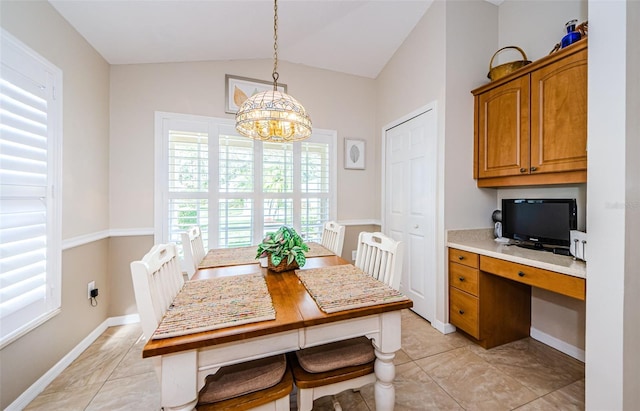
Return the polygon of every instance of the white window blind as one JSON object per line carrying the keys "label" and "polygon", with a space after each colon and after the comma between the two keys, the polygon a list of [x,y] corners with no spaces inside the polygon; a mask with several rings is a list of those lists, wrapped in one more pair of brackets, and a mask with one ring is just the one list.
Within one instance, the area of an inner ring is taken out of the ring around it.
{"label": "white window blind", "polygon": [[59,186],[61,110],[61,71],[2,30],[2,53],[0,59],[0,320],[0,345],[4,346],[55,314],[60,306],[60,253],[60,195],[53,191]]}
{"label": "white window blind", "polygon": [[[294,226],[309,241],[319,241],[323,223],[335,217],[336,132],[315,130],[312,138],[301,143],[264,143],[237,135],[232,120],[167,113],[156,113],[156,188],[158,209],[156,215],[163,216],[156,220],[156,241],[180,242],[180,234],[192,225],[199,225],[206,240],[205,247],[212,248],[237,247],[257,244],[267,231],[273,231],[283,224]],[[178,150],[178,138],[182,148]]]}

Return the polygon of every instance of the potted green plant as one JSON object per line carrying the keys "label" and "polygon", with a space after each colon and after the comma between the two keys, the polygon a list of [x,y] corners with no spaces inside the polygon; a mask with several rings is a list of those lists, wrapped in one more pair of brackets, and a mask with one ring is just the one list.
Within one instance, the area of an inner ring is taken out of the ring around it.
{"label": "potted green plant", "polygon": [[268,265],[269,269],[278,272],[289,270],[304,266],[306,262],[305,252],[309,250],[308,246],[304,242],[302,238],[293,228],[286,226],[281,226],[276,232],[268,232],[257,250],[256,259],[268,257]]}

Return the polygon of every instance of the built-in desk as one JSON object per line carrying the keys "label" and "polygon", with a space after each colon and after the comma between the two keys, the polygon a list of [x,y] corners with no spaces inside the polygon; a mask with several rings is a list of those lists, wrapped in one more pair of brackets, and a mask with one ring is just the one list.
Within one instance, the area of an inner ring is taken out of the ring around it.
{"label": "built-in desk", "polygon": [[449,306],[450,322],[471,337],[484,348],[489,348],[529,336],[531,324],[531,287],[537,287],[581,300],[585,300],[586,282],[586,264],[571,257],[558,255],[548,252],[525,249],[512,245],[496,242],[491,235],[491,230],[466,230],[462,231],[449,231],[447,241],[449,266]]}

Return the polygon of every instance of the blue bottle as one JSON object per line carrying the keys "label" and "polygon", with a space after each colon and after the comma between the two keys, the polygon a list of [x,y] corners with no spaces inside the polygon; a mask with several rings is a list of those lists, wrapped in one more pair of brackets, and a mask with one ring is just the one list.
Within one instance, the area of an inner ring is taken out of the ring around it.
{"label": "blue bottle", "polygon": [[575,30],[577,20],[575,19],[566,23],[565,26],[568,33],[562,38],[561,43],[561,49],[572,44],[581,39],[581,33]]}

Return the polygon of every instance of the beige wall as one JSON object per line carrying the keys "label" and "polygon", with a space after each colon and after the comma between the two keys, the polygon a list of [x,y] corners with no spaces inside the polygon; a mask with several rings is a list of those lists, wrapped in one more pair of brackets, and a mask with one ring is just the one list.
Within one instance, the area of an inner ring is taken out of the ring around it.
{"label": "beige wall", "polygon": [[[516,45],[523,48],[529,59],[533,61],[547,55],[556,43],[560,42],[566,31],[563,24],[572,19],[576,19],[580,22],[587,20],[587,0],[556,1],[550,2],[506,0],[499,8],[499,42],[496,49],[508,45]],[[551,295],[539,289],[532,288],[532,328],[581,350],[585,350],[585,334],[586,304],[570,298],[557,295]],[[579,213],[579,228],[584,230],[586,225],[586,185],[569,185],[519,189],[499,189],[496,208],[499,208],[501,199],[523,197],[539,198],[546,197],[554,198],[565,197],[578,199]],[[506,61],[515,60],[518,56],[508,55]]]}
{"label": "beige wall", "polygon": [[[518,46],[524,50],[529,60],[534,61],[547,55],[566,33],[565,23],[576,18],[580,24],[588,19],[588,7],[587,0],[557,0],[551,1],[523,0],[506,0],[499,8],[499,33],[498,46],[494,51],[505,46]],[[499,54],[495,59],[499,63],[522,59],[521,55],[516,51],[509,50]]]}
{"label": "beige wall", "polygon": [[108,317],[116,317],[126,315],[137,314],[137,309],[132,284],[130,266],[131,261],[139,260],[150,250],[154,243],[153,236],[148,236],[135,236],[113,237],[109,238],[109,292],[108,296],[109,302],[109,306]]}
{"label": "beige wall", "polygon": [[[377,124],[381,128],[386,124],[432,101],[437,101],[438,109],[441,173],[439,191],[438,244],[436,321],[448,322],[444,245],[444,232],[448,229],[482,228],[491,226],[490,213],[497,208],[502,197],[515,194],[509,190],[479,189],[472,177],[473,151],[473,100],[470,90],[488,82],[487,75],[490,58],[499,47],[510,44],[521,45],[532,60],[546,55],[563,36],[564,23],[573,18],[586,21],[586,2],[581,0],[555,2],[505,1],[499,8],[487,2],[470,0],[451,2],[436,1],[387,65],[377,80],[378,92]],[[532,327],[577,348],[584,350],[585,304],[568,298],[552,296],[534,289],[532,303]],[[518,189],[518,196],[560,196],[567,188],[548,187],[541,189]],[[567,189],[585,202],[585,187],[574,186]],[[581,221],[584,228],[584,214]]]}
{"label": "beige wall", "polygon": [[[109,229],[108,190],[109,114],[108,105],[109,65],[58,14],[46,1],[19,2],[3,0],[0,4],[0,20],[2,28],[63,70],[63,129],[62,238],[67,239]],[[109,306],[107,266],[108,262],[108,240],[104,240],[65,250],[62,256],[62,304],[61,313],[0,351],[0,408],[4,409],[108,317]],[[99,305],[91,308],[87,298],[87,283],[93,279],[100,290]]]}
{"label": "beige wall", "polygon": [[445,229],[468,228],[489,227],[487,219],[495,204],[495,192],[478,190],[472,177],[473,149],[473,101],[470,91],[486,75],[484,66],[479,61],[478,50],[491,50],[491,42],[497,40],[497,28],[485,22],[497,19],[497,7],[482,1],[463,1],[451,2],[435,1],[377,79],[378,93],[377,123],[381,140],[384,126],[432,102],[437,103],[438,139],[438,186],[436,198],[438,213],[435,217],[437,237],[436,286],[437,290],[435,319],[442,324],[448,323],[448,304],[445,256]]}
{"label": "beige wall", "polygon": [[[234,115],[224,113],[224,83],[225,73],[259,79],[269,79],[273,68],[271,60],[258,60],[111,66],[111,101],[110,190],[111,227],[115,229],[142,228],[153,228],[154,172],[154,111],[161,111],[229,118]],[[376,142],[375,119],[375,95],[374,80],[282,62],[279,65],[280,80],[288,86],[288,92],[304,104],[311,116],[315,128],[338,130],[338,170],[338,220],[378,218],[379,201],[378,174],[379,162],[374,161]],[[367,143],[366,170],[344,170],[343,154],[345,137],[364,139]]]}

